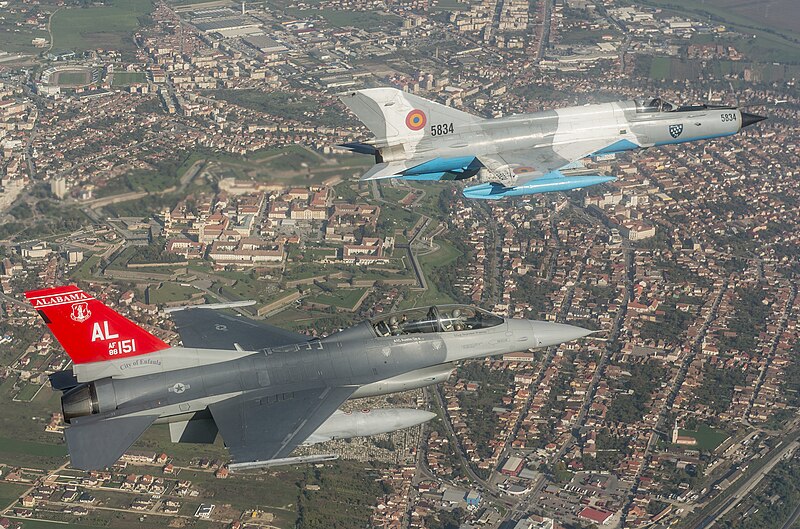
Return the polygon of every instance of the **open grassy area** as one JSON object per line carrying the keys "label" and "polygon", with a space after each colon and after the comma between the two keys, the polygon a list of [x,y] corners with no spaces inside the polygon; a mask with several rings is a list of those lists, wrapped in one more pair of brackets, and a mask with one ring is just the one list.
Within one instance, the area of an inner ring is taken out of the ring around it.
{"label": "open grassy area", "polygon": [[161,304],[176,301],[183,301],[191,299],[194,295],[200,292],[192,287],[183,286],[177,283],[171,282],[164,282],[157,287],[149,289],[149,303],[154,304]]}
{"label": "open grassy area", "polygon": [[358,300],[363,296],[367,289],[361,288],[355,289],[340,289],[331,293],[323,293],[316,296],[307,298],[307,301],[329,305],[345,309],[353,309]]}
{"label": "open grassy area", "polygon": [[340,126],[352,123],[350,116],[341,112],[338,108],[328,105],[321,105],[317,99],[297,93],[280,91],[273,91],[269,92],[256,89],[246,89],[244,90],[215,90],[208,93],[215,98],[224,100],[239,106],[285,119],[313,122],[317,125],[334,126]]}
{"label": "open grassy area", "polygon": [[462,255],[461,251],[452,244],[445,240],[439,239],[435,242],[440,246],[437,251],[427,254],[419,256],[418,261],[425,270],[431,268],[443,266],[455,261],[458,257]]}
{"label": "open grassy area", "polygon": [[435,10],[460,11],[465,11],[469,9],[469,3],[465,2],[461,2],[457,0],[436,0],[435,4],[432,5],[432,9]]}
{"label": "open grassy area", "polygon": [[0,452],[7,454],[26,454],[45,457],[57,457],[66,455],[67,451],[64,445],[47,444],[8,438],[6,437],[0,437]]}
{"label": "open grassy area", "polygon": [[28,383],[24,386],[23,386],[19,393],[17,394],[16,399],[23,402],[30,402],[41,388],[40,384],[34,384]]}
{"label": "open grassy area", "polygon": [[[669,12],[688,16],[693,19],[710,20],[715,23],[723,24],[748,36],[749,44],[741,42],[736,47],[754,61],[763,62],[785,62],[796,63],[800,62],[800,50],[798,43],[800,32],[796,23],[798,10],[798,3],[785,0],[785,6],[771,6],[768,13],[764,10],[763,3],[755,2],[740,2],[732,3],[732,0],[716,0],[699,3],[692,0],[645,0],[644,4],[662,8]],[[783,22],[775,22],[778,18]]]}
{"label": "open grassy area", "polygon": [[112,86],[127,86],[133,84],[139,83],[143,83],[146,81],[146,77],[145,73],[141,72],[114,72]]}
{"label": "open grassy area", "polygon": [[700,425],[696,431],[686,430],[679,430],[679,435],[693,437],[698,441],[696,447],[701,450],[712,451],[729,437],[727,433],[723,431],[711,428],[705,425]]}
{"label": "open grassy area", "polygon": [[59,521],[51,521],[31,519],[26,519],[23,524],[24,529],[63,529],[67,527],[71,529],[94,529],[100,527],[105,527],[108,525],[93,525],[78,523],[71,521],[67,524]]}
{"label": "open grassy area", "polygon": [[3,509],[19,498],[29,487],[26,485],[20,485],[8,483],[0,483],[0,509]]}
{"label": "open grassy area", "polygon": [[672,59],[668,57],[653,57],[650,69],[650,77],[653,79],[670,79],[671,63]]}
{"label": "open grassy area", "polygon": [[207,161],[206,172],[218,178],[230,177],[286,185],[298,184],[305,185],[316,184],[337,176],[343,179],[349,179],[353,173],[361,173],[371,162],[370,158],[350,155],[325,156],[298,145],[292,145],[284,147],[258,150],[245,156],[238,156],[207,151],[199,151],[190,154],[177,169],[177,178],[181,177],[197,161]]}
{"label": "open grassy area", "polygon": [[140,20],[153,9],[152,0],[111,0],[108,5],[95,7],[60,9],[53,17],[51,25],[54,49],[66,49],[77,51],[100,49],[129,50],[136,47],[130,35],[140,26]]}

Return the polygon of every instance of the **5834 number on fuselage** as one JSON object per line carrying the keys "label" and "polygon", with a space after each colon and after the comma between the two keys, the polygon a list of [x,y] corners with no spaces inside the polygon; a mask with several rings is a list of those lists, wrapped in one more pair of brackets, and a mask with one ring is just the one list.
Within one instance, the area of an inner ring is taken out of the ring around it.
{"label": "5834 number on fuselage", "polygon": [[453,123],[447,123],[443,124],[438,124],[430,126],[430,132],[432,136],[438,136],[450,134],[454,133],[454,127]]}

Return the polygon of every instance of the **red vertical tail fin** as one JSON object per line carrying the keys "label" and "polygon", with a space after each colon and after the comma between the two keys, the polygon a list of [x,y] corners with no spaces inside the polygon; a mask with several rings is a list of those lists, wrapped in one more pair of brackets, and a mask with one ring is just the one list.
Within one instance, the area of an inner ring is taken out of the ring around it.
{"label": "red vertical tail fin", "polygon": [[86,293],[75,285],[25,292],[26,297],[44,320],[51,331],[75,364],[89,363],[142,355],[169,348],[169,345]]}

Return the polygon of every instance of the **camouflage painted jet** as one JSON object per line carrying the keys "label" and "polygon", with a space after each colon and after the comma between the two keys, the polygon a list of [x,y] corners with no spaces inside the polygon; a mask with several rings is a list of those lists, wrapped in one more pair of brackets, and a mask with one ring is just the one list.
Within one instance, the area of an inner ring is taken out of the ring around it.
{"label": "camouflage painted jet", "polygon": [[611,176],[576,174],[584,158],[655,146],[707,139],[731,135],[766,118],[726,106],[677,106],[657,98],[588,105],[492,119],[485,119],[391,88],[372,88],[343,94],[339,97],[376,137],[368,142],[350,143],[340,146],[358,153],[373,155],[376,163],[361,179],[403,178],[409,180],[460,180],[478,175],[484,183],[465,188],[464,195],[469,198],[492,199],[582,188],[614,180]]}
{"label": "camouflage painted jet", "polygon": [[152,423],[168,423],[172,442],[213,443],[219,432],[230,451],[233,469],[308,461],[305,457],[288,457],[296,446],[329,440],[382,433],[423,423],[434,416],[429,411],[410,409],[390,409],[346,413],[337,409],[348,399],[387,394],[428,386],[448,379],[458,360],[477,358],[558,344],[588,335],[591,331],[563,324],[500,317],[477,308],[459,305],[426,307],[377,317],[318,340],[208,308],[192,308],[171,314],[184,345],[173,348],[74,285],[27,292],[26,296],[73,361],[72,369],[55,373],[49,378],[54,389],[61,390],[66,439],[74,468],[99,469],[113,465]]}

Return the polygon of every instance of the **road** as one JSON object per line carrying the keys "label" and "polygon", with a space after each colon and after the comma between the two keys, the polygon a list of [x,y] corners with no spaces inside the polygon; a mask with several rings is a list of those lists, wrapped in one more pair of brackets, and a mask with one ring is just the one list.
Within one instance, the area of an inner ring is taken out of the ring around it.
{"label": "road", "polygon": [[537,49],[536,55],[537,59],[542,59],[549,44],[550,29],[552,14],[553,0],[542,0],[543,2],[544,11],[542,23],[542,29]]}
{"label": "road", "polygon": [[794,300],[798,292],[798,288],[796,284],[792,282],[791,289],[791,294],[787,299],[782,311],[777,330],[774,333],[769,349],[766,361],[760,371],[754,390],[748,403],[747,413],[744,416],[749,418],[751,412],[766,378],[766,375],[771,366],[780,341],[786,329]]}

